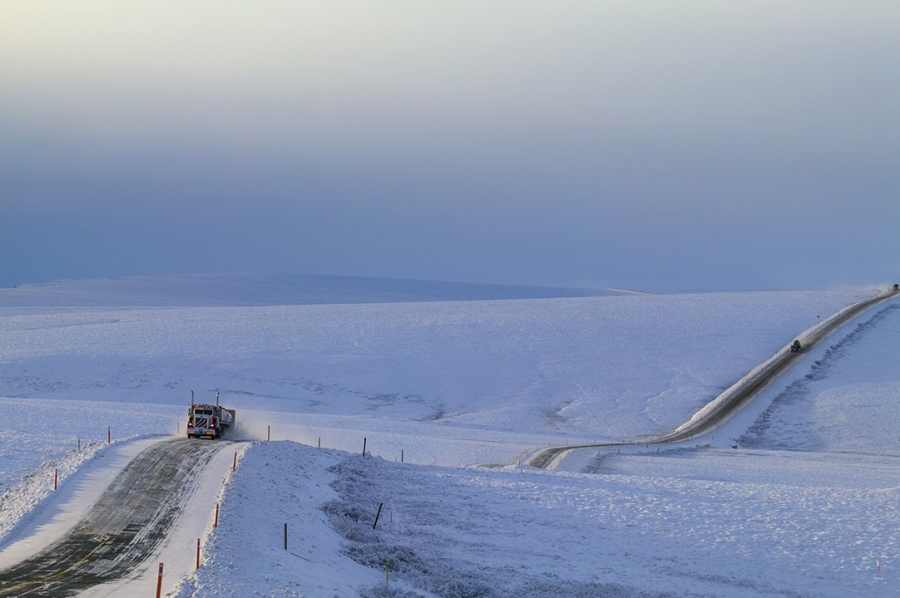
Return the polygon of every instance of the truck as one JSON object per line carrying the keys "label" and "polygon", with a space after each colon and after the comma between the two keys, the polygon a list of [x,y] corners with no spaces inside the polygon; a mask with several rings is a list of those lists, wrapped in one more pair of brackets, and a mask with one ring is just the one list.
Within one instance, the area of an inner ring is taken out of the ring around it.
{"label": "truck", "polygon": [[219,405],[219,393],[216,392],[216,404],[195,403],[193,390],[191,393],[191,405],[188,413],[187,438],[208,438],[212,439],[221,438],[223,434],[235,424],[237,412],[233,409],[227,409]]}

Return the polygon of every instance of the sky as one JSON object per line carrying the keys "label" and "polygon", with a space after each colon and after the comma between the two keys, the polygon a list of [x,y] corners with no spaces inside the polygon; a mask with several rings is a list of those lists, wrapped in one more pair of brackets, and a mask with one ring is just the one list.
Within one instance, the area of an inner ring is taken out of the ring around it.
{"label": "sky", "polygon": [[890,1],[566,1],[206,1],[0,0],[0,287],[59,279],[195,273],[311,273],[539,285],[721,290],[824,288],[894,281],[900,249],[900,4]]}

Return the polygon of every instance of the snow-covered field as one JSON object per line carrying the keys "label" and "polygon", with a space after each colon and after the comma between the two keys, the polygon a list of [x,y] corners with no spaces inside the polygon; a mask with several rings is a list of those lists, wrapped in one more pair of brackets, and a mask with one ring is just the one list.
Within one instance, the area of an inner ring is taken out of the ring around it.
{"label": "snow-covered field", "polygon": [[[0,560],[14,559],[21,540],[61,514],[65,492],[52,492],[52,473],[59,469],[63,490],[104,467],[104,455],[149,435],[178,433],[192,389],[204,400],[221,391],[222,403],[238,409],[241,437],[257,441],[242,447],[238,470],[204,494],[221,500],[222,525],[211,530],[209,503],[190,515],[204,521],[204,561],[200,571],[167,577],[166,587],[181,596],[857,596],[899,595],[900,372],[898,368],[899,302],[883,303],[828,338],[737,416],[706,438],[674,450],[592,450],[572,454],[553,473],[516,465],[522,456],[540,446],[652,437],[679,424],[804,331],[850,303],[878,292],[875,288],[830,291],[681,294],[647,294],[303,277],[200,277],[62,282],[0,290]],[[162,558],[192,560],[191,537],[173,538]],[[126,590],[156,584],[155,561]],[[285,523],[291,532],[288,551],[282,543]]]}

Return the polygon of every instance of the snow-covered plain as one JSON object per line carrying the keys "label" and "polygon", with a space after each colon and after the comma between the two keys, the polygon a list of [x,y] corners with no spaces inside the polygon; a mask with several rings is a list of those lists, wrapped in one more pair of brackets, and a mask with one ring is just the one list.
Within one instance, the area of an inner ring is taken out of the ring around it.
{"label": "snow-covered plain", "polygon": [[[22,539],[61,517],[65,492],[52,492],[52,472],[59,469],[64,489],[103,467],[105,453],[149,435],[178,433],[191,390],[239,409],[239,436],[256,442],[239,446],[241,464],[188,515],[203,521],[204,561],[200,571],[167,577],[166,588],[180,596],[383,596],[897,596],[900,477],[900,373],[897,368],[900,307],[896,301],[882,304],[836,332],[763,393],[759,400],[707,437],[672,450],[591,450],[571,454],[553,473],[517,465],[521,457],[539,446],[650,438],[680,424],[749,371],[835,311],[879,289],[795,292],[649,294],[302,277],[199,277],[62,282],[0,290],[0,562],[15,558]],[[156,585],[156,561],[131,580],[93,595],[116,595]],[[191,536],[183,533],[159,557],[192,560]],[[222,526],[210,528],[211,496],[221,501]],[[284,524],[291,530],[289,550],[283,549]]]}

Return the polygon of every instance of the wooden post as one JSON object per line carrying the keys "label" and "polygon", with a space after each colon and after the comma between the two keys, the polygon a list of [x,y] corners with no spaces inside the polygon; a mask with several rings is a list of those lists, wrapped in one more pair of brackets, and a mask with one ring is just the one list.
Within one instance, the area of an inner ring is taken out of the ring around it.
{"label": "wooden post", "polygon": [[236,470],[237,450],[234,454],[233,466],[233,470],[231,471],[235,472]]}
{"label": "wooden post", "polygon": [[401,463],[405,462],[404,461],[404,450],[401,450]]}
{"label": "wooden post", "polygon": [[214,528],[217,528],[218,524],[219,512],[219,503],[216,503],[215,513],[214,524]]}
{"label": "wooden post", "polygon": [[159,563],[158,580],[156,594],[156,598],[160,598],[161,594],[162,583],[163,575],[163,567],[164,569],[163,563]]}
{"label": "wooden post", "polygon": [[318,440],[318,448],[321,448],[321,437],[319,437]]}
{"label": "wooden post", "polygon": [[57,490],[58,486],[58,469],[55,469],[54,478],[54,491]]}
{"label": "wooden post", "polygon": [[267,428],[267,441],[270,441],[271,439],[271,428],[270,424]]}
{"label": "wooden post", "polygon": [[364,458],[366,454],[366,448],[367,438],[364,437],[364,441],[362,455]]}
{"label": "wooden post", "polygon": [[376,526],[383,508],[383,503],[380,503],[379,506],[374,523],[373,524],[373,528],[374,530]]}
{"label": "wooden post", "polygon": [[197,541],[196,558],[196,569],[199,569],[200,565],[200,540],[199,537]]}
{"label": "wooden post", "polygon": [[284,525],[284,549],[288,551],[288,525],[286,522]]}
{"label": "wooden post", "polygon": [[385,562],[386,566],[386,585],[390,584],[389,583],[389,582],[390,560],[388,558]]}
{"label": "wooden post", "polygon": [[108,426],[108,444],[111,444],[111,427]]}

